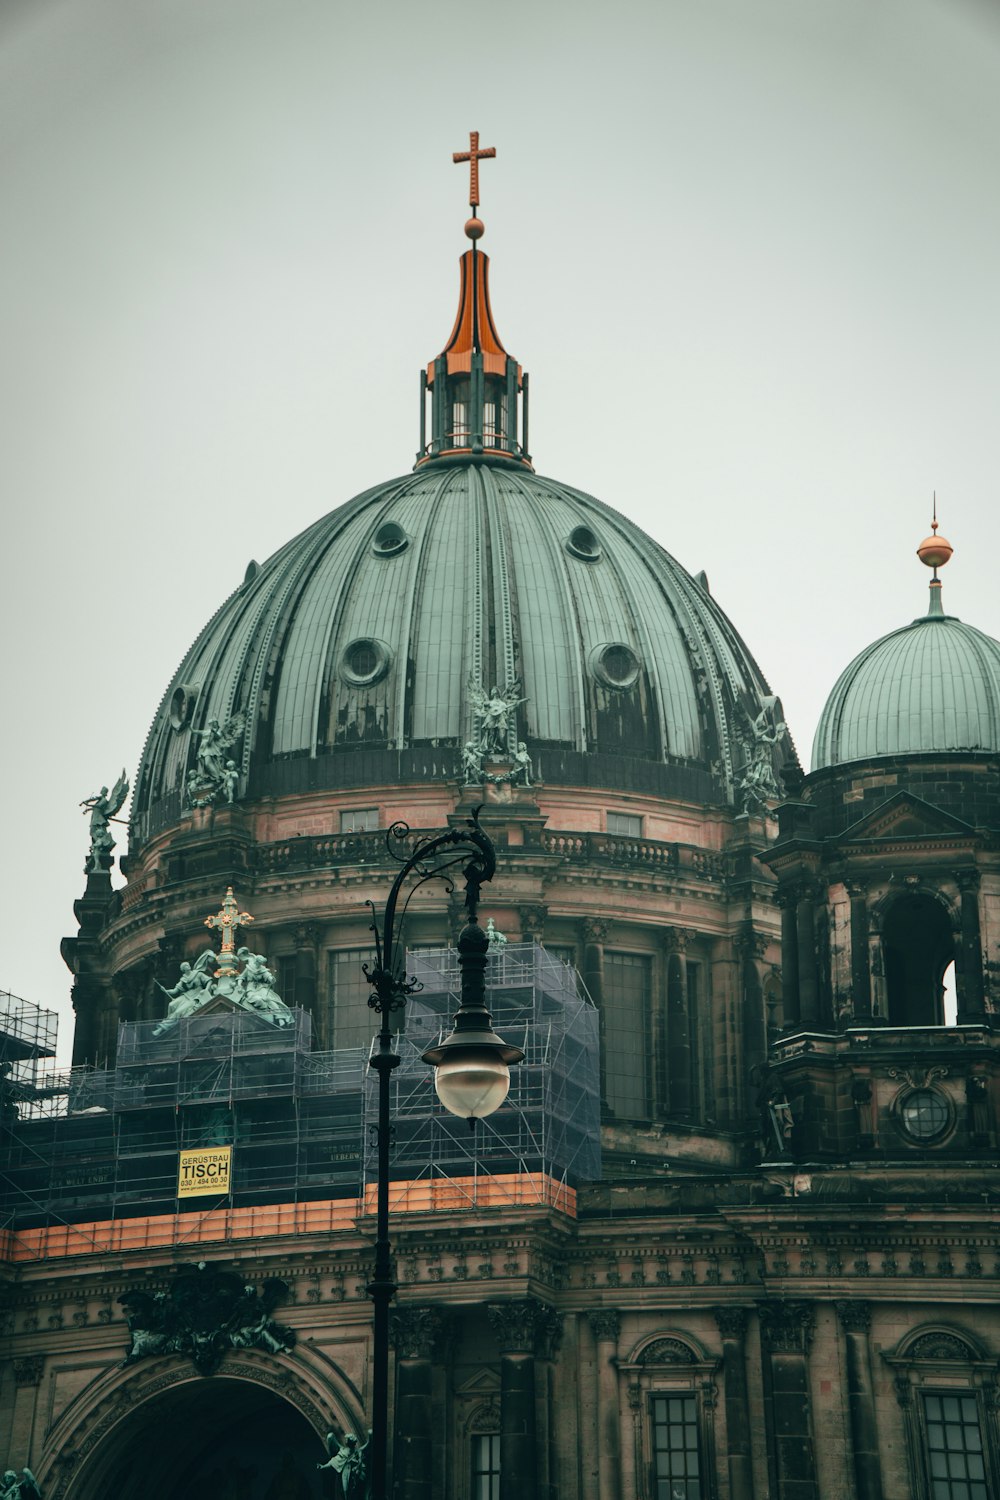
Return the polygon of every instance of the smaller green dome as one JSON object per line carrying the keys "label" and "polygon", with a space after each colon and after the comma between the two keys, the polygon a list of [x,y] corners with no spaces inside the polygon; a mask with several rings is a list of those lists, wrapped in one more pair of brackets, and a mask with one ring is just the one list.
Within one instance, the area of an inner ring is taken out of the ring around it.
{"label": "smaller green dome", "polygon": [[932,583],[930,613],[874,642],[859,654],[839,677],[820,718],[813,747],[812,770],[885,756],[956,751],[1000,752],[1000,642],[940,610],[940,583]]}

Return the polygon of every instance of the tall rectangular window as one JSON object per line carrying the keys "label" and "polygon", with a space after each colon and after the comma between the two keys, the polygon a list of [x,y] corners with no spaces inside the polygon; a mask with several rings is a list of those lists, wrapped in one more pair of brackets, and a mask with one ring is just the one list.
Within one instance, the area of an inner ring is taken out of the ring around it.
{"label": "tall rectangular window", "polygon": [[379,808],[357,808],[340,812],[340,833],[354,833],[374,830],[379,827]]}
{"label": "tall rectangular window", "polygon": [[295,999],[296,955],[280,955],[276,960],[277,968],[277,986],[279,995],[287,1006],[294,1007]]}
{"label": "tall rectangular window", "polygon": [[371,949],[365,948],[332,951],[328,956],[328,975],[329,1013],[332,1017],[332,1029],[329,1045],[331,1049],[369,1046],[380,1024],[376,1013],[367,1005],[371,990],[362,968],[363,963],[372,959]]}
{"label": "tall rectangular window", "polygon": [[472,1438],[472,1500],[499,1500],[500,1492],[500,1434],[474,1434]]}
{"label": "tall rectangular window", "polygon": [[703,1495],[699,1454],[697,1398],[693,1395],[671,1395],[652,1397],[654,1500],[700,1500]]}
{"label": "tall rectangular window", "polygon": [[938,1395],[923,1395],[930,1500],[988,1500],[988,1494],[982,1435],[976,1398],[972,1394]]}
{"label": "tall rectangular window", "polygon": [[608,1108],[619,1118],[644,1119],[649,1117],[649,1017],[651,978],[651,961],[647,956],[604,951],[604,995],[602,1025],[602,1057],[604,1077],[604,1099]]}

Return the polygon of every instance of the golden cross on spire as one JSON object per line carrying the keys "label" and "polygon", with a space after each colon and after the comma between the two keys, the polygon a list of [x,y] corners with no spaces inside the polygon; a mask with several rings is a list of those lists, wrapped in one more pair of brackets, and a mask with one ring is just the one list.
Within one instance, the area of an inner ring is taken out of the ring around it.
{"label": "golden cross on spire", "polygon": [[470,162],[470,206],[474,216],[479,206],[479,160],[496,158],[496,148],[487,148],[479,149],[479,131],[470,131],[470,150],[453,153],[453,163]]}
{"label": "golden cross on spire", "polygon": [[234,975],[238,972],[235,966],[235,933],[239,927],[249,925],[254,919],[248,912],[240,912],[232,887],[229,887],[218,913],[205,919],[205,926],[220,931],[222,938],[220,954],[220,967],[215,976]]}

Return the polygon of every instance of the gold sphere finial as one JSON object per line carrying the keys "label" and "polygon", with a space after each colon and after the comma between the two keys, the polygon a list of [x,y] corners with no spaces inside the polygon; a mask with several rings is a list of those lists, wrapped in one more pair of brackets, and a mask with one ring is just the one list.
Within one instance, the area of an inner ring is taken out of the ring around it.
{"label": "gold sphere finial", "polygon": [[943,536],[938,534],[938,523],[936,515],[936,492],[934,496],[932,528],[932,534],[924,539],[917,548],[917,554],[923,564],[935,570],[945,565],[950,559],[954,550],[950,542]]}

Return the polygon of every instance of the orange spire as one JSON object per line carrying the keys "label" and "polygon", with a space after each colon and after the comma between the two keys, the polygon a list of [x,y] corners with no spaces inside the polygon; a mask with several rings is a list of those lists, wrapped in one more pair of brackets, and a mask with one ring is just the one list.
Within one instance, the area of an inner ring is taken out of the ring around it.
{"label": "orange spire", "polygon": [[[470,163],[469,201],[473,216],[465,223],[465,233],[473,245],[461,255],[459,305],[453,329],[443,350],[427,367],[421,378],[421,434],[417,462],[464,457],[531,464],[527,452],[527,377],[506,350],[497,331],[489,299],[489,258],[476,247],[485,227],[477,215],[479,204],[479,161],[496,157],[496,148],[479,148],[479,132],[471,131],[469,151],[453,152],[454,163]],[[426,396],[431,397],[431,429],[428,441]]]}

